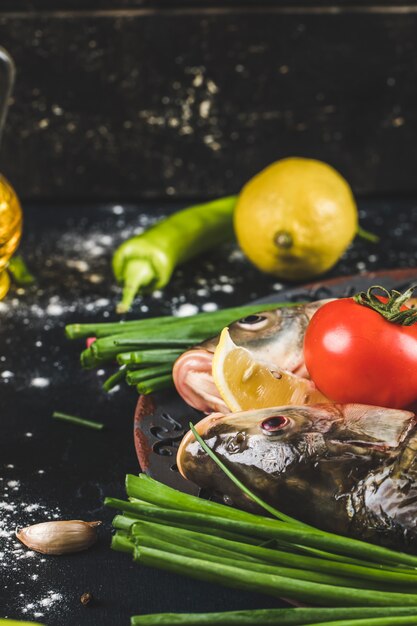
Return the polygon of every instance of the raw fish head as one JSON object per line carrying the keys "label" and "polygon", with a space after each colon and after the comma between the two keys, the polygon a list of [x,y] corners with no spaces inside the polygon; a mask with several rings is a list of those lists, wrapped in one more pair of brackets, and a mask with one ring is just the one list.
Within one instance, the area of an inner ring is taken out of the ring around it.
{"label": "raw fish head", "polygon": [[[196,425],[196,429],[207,444],[243,483],[267,501],[288,513],[315,522],[316,513],[323,513],[334,498],[340,498],[370,471],[398,455],[398,449],[414,425],[414,414],[406,411],[360,405],[337,405],[323,404],[312,406],[285,406],[224,415],[218,414],[209,415]],[[246,507],[250,504],[202,448],[190,431],[184,438],[177,454],[177,464],[182,474],[200,486],[229,497],[236,505]],[[300,511],[308,506],[310,511]]]}

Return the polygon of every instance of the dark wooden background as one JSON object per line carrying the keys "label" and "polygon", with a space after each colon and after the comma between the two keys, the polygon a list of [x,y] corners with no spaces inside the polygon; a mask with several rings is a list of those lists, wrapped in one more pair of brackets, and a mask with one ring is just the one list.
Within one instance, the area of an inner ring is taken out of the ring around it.
{"label": "dark wooden background", "polygon": [[383,2],[283,2],[191,2],[118,0],[2,0],[0,6],[0,43],[13,54],[19,72],[1,153],[0,166],[24,199],[77,200],[164,198],[190,199],[236,192],[244,181],[268,163],[289,154],[321,158],[339,168],[359,194],[413,193],[417,191],[417,3]]}

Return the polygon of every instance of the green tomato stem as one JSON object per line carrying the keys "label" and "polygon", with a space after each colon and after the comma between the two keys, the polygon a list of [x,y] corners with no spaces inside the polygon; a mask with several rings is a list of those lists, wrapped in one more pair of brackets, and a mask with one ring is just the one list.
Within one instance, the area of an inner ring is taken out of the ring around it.
{"label": "green tomato stem", "polygon": [[[417,309],[403,308],[408,300],[412,297],[415,288],[411,287],[403,293],[395,290],[389,291],[383,287],[379,286],[372,286],[365,292],[361,292],[353,297],[354,301],[360,305],[370,308],[384,317],[387,321],[404,326],[411,326],[417,322]],[[382,295],[386,302],[380,300]],[[377,291],[382,292],[379,295],[375,293]]]}

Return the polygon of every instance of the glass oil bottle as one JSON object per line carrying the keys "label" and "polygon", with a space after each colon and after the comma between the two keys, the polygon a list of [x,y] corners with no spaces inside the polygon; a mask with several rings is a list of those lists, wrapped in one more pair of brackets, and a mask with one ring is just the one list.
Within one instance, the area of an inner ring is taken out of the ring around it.
{"label": "glass oil bottle", "polygon": [[[6,268],[9,261],[16,249],[19,243],[22,231],[22,212],[19,200],[13,188],[1,172],[0,175],[0,299],[4,298],[8,291],[10,284],[10,279]],[[10,56],[4,49],[0,48],[0,141],[4,126],[15,77],[15,69],[13,61]]]}

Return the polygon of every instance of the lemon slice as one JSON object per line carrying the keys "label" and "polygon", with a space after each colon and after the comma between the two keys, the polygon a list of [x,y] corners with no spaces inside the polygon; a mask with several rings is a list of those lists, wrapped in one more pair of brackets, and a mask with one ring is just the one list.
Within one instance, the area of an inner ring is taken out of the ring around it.
{"label": "lemon slice", "polygon": [[223,400],[232,412],[290,405],[303,405],[330,402],[327,398],[317,390],[313,382],[299,377],[284,370],[279,370],[274,366],[255,360],[247,349],[237,346],[231,338],[227,327],[222,331],[219,343],[214,354],[212,372],[215,384]]}

